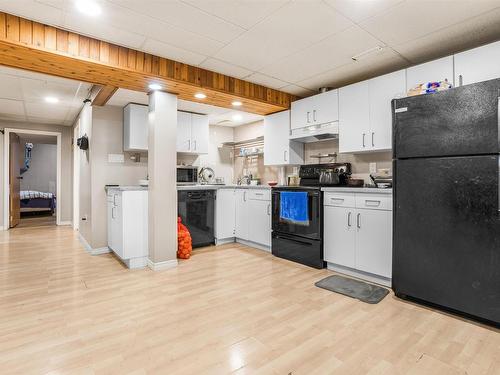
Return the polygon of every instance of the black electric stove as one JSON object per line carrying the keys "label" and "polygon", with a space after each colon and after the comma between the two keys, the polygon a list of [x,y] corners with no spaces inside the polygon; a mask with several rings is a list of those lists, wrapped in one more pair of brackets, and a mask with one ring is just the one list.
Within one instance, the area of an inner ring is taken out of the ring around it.
{"label": "black electric stove", "polygon": [[[323,198],[322,187],[347,186],[347,181],[351,172],[351,163],[330,163],[327,164],[302,165],[299,170],[300,186],[273,187],[272,192],[272,255],[320,269],[326,267],[323,258]],[[282,217],[281,202],[282,192],[300,192],[307,193],[307,219],[299,222]]]}

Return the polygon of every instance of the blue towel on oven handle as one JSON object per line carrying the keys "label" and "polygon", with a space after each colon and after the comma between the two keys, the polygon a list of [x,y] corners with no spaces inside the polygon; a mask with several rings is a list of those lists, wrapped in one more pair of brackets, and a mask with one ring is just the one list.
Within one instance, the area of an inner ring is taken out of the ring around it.
{"label": "blue towel on oven handle", "polygon": [[309,222],[308,211],[308,192],[292,191],[280,191],[280,218],[289,221],[303,224]]}

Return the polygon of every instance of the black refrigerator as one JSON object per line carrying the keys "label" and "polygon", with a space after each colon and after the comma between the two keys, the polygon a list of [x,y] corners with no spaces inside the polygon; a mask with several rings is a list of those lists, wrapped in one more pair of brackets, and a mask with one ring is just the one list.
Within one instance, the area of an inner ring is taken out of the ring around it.
{"label": "black refrigerator", "polygon": [[393,122],[394,177],[393,288],[397,296],[414,300],[495,325],[500,325],[500,214],[499,210],[500,192],[500,173],[499,156],[500,132],[499,113],[500,79],[460,87],[437,93],[392,100]]}

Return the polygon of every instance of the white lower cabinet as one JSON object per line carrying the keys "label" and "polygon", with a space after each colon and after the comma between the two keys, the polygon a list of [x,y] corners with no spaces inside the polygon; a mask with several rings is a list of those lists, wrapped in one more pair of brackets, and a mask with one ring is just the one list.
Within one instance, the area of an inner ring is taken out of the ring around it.
{"label": "white lower cabinet", "polygon": [[[367,278],[371,281],[381,281],[385,284],[392,276],[392,196],[385,194],[375,194],[359,193],[345,194],[325,193],[324,222],[324,258],[336,271],[362,271],[358,273],[354,272],[348,272],[362,278]],[[367,273],[374,277],[368,277]],[[340,265],[340,269],[335,268]]]}
{"label": "white lower cabinet", "polygon": [[267,249],[271,247],[271,198],[269,189],[247,189],[243,188],[231,189],[222,188],[217,190],[216,207],[216,224],[215,235],[217,244],[237,240],[246,241],[258,245]]}
{"label": "white lower cabinet", "polygon": [[144,190],[123,191],[116,189],[111,189],[107,191],[108,219],[108,247],[130,268],[140,268],[147,266],[148,248],[148,192]]}

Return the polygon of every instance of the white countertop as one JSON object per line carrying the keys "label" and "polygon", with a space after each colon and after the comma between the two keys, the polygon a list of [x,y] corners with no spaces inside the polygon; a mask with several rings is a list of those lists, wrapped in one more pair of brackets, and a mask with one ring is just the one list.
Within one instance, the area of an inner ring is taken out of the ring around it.
{"label": "white countertop", "polygon": [[267,185],[213,185],[207,184],[205,185],[200,184],[196,185],[179,185],[177,186],[177,190],[207,190],[228,189],[270,189],[271,187]]}
{"label": "white countertop", "polygon": [[392,194],[392,188],[380,188],[350,187],[326,187],[321,189],[322,191],[327,192],[333,192],[354,193],[366,193],[387,194]]}
{"label": "white countertop", "polygon": [[109,190],[129,191],[135,191],[148,190],[148,186],[132,185],[120,185],[118,186],[105,186],[106,191]]}

